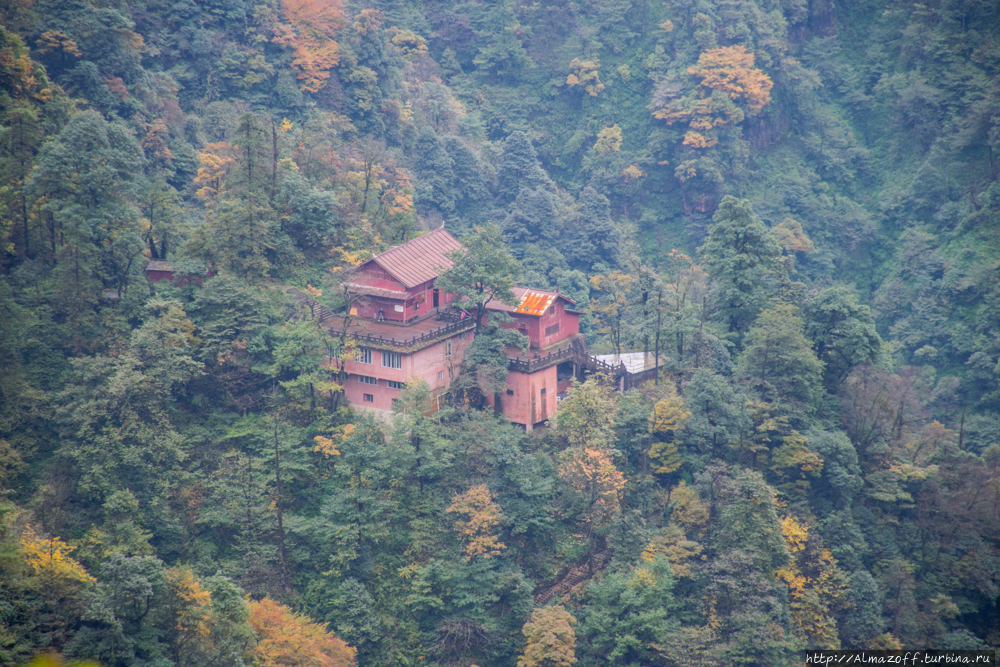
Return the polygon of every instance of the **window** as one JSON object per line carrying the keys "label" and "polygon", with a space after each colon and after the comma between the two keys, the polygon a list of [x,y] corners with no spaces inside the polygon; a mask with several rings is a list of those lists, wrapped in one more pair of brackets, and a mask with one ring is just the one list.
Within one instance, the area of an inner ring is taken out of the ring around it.
{"label": "window", "polygon": [[391,380],[387,380],[386,383],[389,388],[394,389],[402,390],[406,387],[405,383]]}
{"label": "window", "polygon": [[446,356],[452,356],[452,342],[453,341],[450,340],[446,341]]}
{"label": "window", "polygon": [[443,370],[438,372],[438,380],[443,380],[444,378],[444,372]]}
{"label": "window", "polygon": [[460,341],[464,341],[467,340],[468,336],[468,332],[461,332],[458,337]]}
{"label": "window", "polygon": [[545,336],[551,336],[559,332],[560,326],[560,322],[545,328]]}
{"label": "window", "polygon": [[512,396],[514,395],[514,391],[512,389],[508,389],[507,388],[506,393],[508,396]]}
{"label": "window", "polygon": [[358,381],[365,384],[373,385],[377,386],[378,382],[377,378],[370,376],[358,375]]}
{"label": "window", "polygon": [[397,369],[401,369],[401,356],[399,353],[389,352],[384,352],[381,353],[382,361],[382,367]]}
{"label": "window", "polygon": [[373,403],[374,401],[374,396],[371,394],[364,394],[363,396],[364,402]]}
{"label": "window", "polygon": [[368,364],[372,364],[372,350],[365,348],[361,348],[356,352],[355,360],[361,363]]}
{"label": "window", "polygon": [[540,392],[541,395],[545,395],[546,393],[546,389],[547,388],[543,387]]}

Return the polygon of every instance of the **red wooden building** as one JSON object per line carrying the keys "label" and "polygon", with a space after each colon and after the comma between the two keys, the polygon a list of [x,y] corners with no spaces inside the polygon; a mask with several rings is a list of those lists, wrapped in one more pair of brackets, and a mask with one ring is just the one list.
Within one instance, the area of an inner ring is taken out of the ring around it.
{"label": "red wooden building", "polygon": [[[460,365],[475,330],[473,318],[449,308],[455,295],[441,292],[435,287],[435,279],[452,265],[446,254],[463,246],[442,227],[377,256],[360,266],[348,287],[357,297],[350,310],[354,317],[348,331],[361,346],[356,358],[344,364],[349,377],[345,385],[346,399],[356,408],[387,413],[409,379],[424,378],[437,398],[446,392]],[[554,415],[561,380],[577,371],[574,355],[586,354],[583,338],[579,333],[579,312],[572,309],[575,302],[556,292],[517,287],[514,292],[520,302],[514,307],[495,302],[488,305],[490,310],[508,312],[515,320],[506,326],[520,329],[529,339],[530,346],[526,354],[515,348],[508,351],[510,366],[506,395],[500,396],[504,415],[529,430]],[[330,327],[339,331],[345,321],[335,316],[326,320]]]}

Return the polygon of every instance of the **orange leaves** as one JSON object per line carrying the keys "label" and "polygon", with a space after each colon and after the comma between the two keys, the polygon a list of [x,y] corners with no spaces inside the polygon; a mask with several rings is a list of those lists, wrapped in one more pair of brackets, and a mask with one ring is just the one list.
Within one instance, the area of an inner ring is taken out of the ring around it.
{"label": "orange leaves", "polygon": [[176,621],[175,630],[183,634],[206,636],[211,632],[210,619],[211,595],[209,591],[204,589],[189,568],[179,568],[166,570],[167,579],[170,589],[170,605],[172,614]]}
{"label": "orange leaves", "polygon": [[75,57],[83,56],[76,42],[63,32],[53,30],[49,30],[42,33],[35,43],[38,48],[40,53],[45,54],[56,51]]}
{"label": "orange leaves", "polygon": [[34,573],[50,581],[57,580],[64,580],[82,583],[86,583],[95,581],[81,564],[69,556],[76,548],[68,545],[57,537],[46,539],[38,537],[29,524],[20,538],[20,549],[26,564],[32,569]]}
{"label": "orange leaves", "polygon": [[755,54],[747,52],[743,45],[706,50],[701,55],[696,66],[688,69],[688,73],[701,78],[701,86],[727,94],[732,100],[743,102],[751,114],[757,114],[770,100],[770,94],[773,84],[769,77],[760,70],[754,68]]}
{"label": "orange leaves", "polygon": [[782,247],[788,252],[800,252],[809,253],[814,250],[814,245],[804,232],[800,223],[792,218],[785,218],[783,221],[771,229],[771,233]]}
{"label": "orange leaves", "polygon": [[225,176],[228,172],[229,166],[235,159],[225,153],[231,152],[232,146],[227,142],[210,143],[199,152],[199,160],[202,166],[198,170],[194,183],[203,185],[197,190],[196,194],[206,200],[206,206],[217,198]]}
{"label": "orange leaves", "polygon": [[291,26],[278,26],[274,42],[291,46],[294,52],[292,64],[299,71],[297,78],[301,81],[300,89],[315,93],[324,87],[330,75],[329,71],[339,63],[340,57],[339,46],[332,36],[344,25],[342,1],[338,0],[282,0],[282,13]]}
{"label": "orange leaves", "polygon": [[494,533],[503,518],[502,510],[493,500],[488,488],[484,483],[472,487],[464,493],[456,496],[447,511],[463,514],[467,518],[456,522],[456,528],[466,539],[465,552],[467,561],[480,554],[486,559],[499,555],[505,547]]}
{"label": "orange leaves", "polygon": [[[664,107],[654,111],[654,117],[665,121],[668,125],[678,122],[688,123],[688,130],[684,136],[683,145],[693,149],[710,148],[718,143],[716,128],[741,123],[747,114],[756,115],[769,101],[773,82],[765,73],[754,67],[754,54],[747,52],[743,45],[705,50],[701,55],[696,66],[688,68],[688,73],[701,79],[697,90],[672,101]],[[683,182],[695,175],[694,165],[690,165],[685,169],[679,168],[675,175]]]}
{"label": "orange leaves", "polygon": [[166,140],[169,132],[166,122],[162,119],[156,119],[147,125],[148,130],[146,134],[143,138],[141,144],[148,158],[152,161],[167,165],[175,158]]}
{"label": "orange leaves", "polygon": [[313,622],[306,616],[294,613],[287,607],[265,597],[262,601],[250,603],[250,623],[259,637],[254,652],[254,664],[264,667],[354,667],[356,650],[325,630],[325,626]]}
{"label": "orange leaves", "polygon": [[333,37],[336,31],[343,27],[344,23],[343,12],[343,5],[341,0],[282,0],[281,5],[283,15],[287,21],[297,27],[314,31],[329,38]]}
{"label": "orange leaves", "polygon": [[585,447],[566,451],[564,460],[558,471],[559,476],[577,491],[589,499],[589,512],[585,520],[593,526],[603,525],[611,520],[620,508],[620,495],[625,485],[625,477],[615,466],[609,453],[601,449]]}

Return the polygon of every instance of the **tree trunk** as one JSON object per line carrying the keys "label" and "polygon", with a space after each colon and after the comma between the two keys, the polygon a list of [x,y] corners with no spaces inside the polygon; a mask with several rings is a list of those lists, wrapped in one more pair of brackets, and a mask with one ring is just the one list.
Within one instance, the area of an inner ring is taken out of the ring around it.
{"label": "tree trunk", "polygon": [[281,496],[280,459],[278,433],[278,423],[275,417],[274,424],[274,445],[275,467],[276,489],[276,507],[279,543],[279,553],[282,569],[282,583],[286,593],[292,591],[289,577],[283,525],[283,516]]}

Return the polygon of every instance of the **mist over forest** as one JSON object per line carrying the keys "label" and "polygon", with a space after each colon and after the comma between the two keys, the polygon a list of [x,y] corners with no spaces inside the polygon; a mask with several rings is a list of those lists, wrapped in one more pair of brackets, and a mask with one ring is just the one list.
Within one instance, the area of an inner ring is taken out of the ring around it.
{"label": "mist over forest", "polygon": [[[6,0],[0,4],[0,665],[98,664],[107,667],[587,667],[797,665],[805,649],[999,649],[1000,618],[1000,4],[989,0],[223,0]],[[347,400],[345,366],[364,353],[346,325],[353,320],[358,266],[441,227],[465,244],[439,282],[472,312],[484,284],[510,307],[513,285],[555,292],[571,301],[589,354],[657,356],[656,379],[630,388],[597,371],[571,384],[544,428],[520,427],[496,409],[523,340],[502,313],[481,321],[444,394],[415,379],[399,387],[391,414],[373,414]]]}

